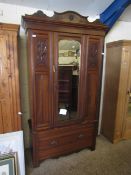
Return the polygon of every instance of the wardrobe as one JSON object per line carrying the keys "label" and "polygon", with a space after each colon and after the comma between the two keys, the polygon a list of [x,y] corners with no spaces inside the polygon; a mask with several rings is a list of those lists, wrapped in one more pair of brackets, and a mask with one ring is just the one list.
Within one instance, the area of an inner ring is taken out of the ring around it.
{"label": "wardrobe", "polygon": [[22,24],[27,33],[28,49],[29,82],[30,101],[31,121],[31,130],[33,153],[33,162],[34,166],[38,166],[41,161],[47,158],[55,157],[77,151],[87,147],[94,151],[95,148],[97,131],[99,110],[99,102],[101,83],[102,60],[103,44],[105,33],[107,31],[107,27],[103,25],[98,21],[93,23],[89,23],[86,18],[74,12],[55,13],[53,17],[46,16],[41,10],[32,15],[26,15],[22,17]]}
{"label": "wardrobe", "polygon": [[0,23],[0,134],[21,130],[21,117],[20,102],[19,83],[19,78],[18,59],[18,41],[19,25],[14,24],[10,24]]}
{"label": "wardrobe", "polygon": [[112,43],[107,43],[106,48],[106,56],[105,77],[104,93],[103,102],[102,123],[102,134],[108,138],[111,142],[115,143],[121,140],[126,139],[131,139],[131,41],[127,40],[119,40],[121,41],[110,42]]}

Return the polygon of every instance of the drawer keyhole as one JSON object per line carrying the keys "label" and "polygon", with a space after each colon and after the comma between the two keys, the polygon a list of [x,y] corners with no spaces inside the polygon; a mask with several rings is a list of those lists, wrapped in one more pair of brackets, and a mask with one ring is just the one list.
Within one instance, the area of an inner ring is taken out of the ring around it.
{"label": "drawer keyhole", "polygon": [[81,134],[77,137],[80,139],[84,138],[84,134]]}
{"label": "drawer keyhole", "polygon": [[52,145],[57,145],[58,144],[57,141],[53,140],[49,143]]}

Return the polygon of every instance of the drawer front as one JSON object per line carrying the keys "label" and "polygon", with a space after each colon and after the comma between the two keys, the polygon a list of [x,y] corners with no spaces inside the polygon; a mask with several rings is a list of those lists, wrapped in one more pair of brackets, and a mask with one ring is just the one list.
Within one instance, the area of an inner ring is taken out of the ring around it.
{"label": "drawer front", "polygon": [[91,146],[93,141],[92,138],[94,132],[92,131],[95,129],[91,128],[87,128],[89,129],[83,129],[78,132],[77,132],[71,134],[52,137],[48,137],[46,140],[46,138],[42,139],[39,140],[39,148],[38,150],[40,159],[51,157],[59,155],[66,153],[70,153],[70,152],[74,151],[87,147]]}

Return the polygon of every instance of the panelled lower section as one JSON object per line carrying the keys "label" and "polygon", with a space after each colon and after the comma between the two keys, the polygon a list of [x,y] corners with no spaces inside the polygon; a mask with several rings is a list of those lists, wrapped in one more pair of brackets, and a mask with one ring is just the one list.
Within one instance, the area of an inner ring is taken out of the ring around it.
{"label": "panelled lower section", "polygon": [[37,138],[36,136],[37,141],[34,142],[37,142],[37,152],[39,160],[41,160],[52,157],[56,157],[63,154],[63,155],[66,154],[73,152],[78,151],[83,148],[90,148],[92,147],[94,142],[93,137],[93,136],[95,133],[95,129],[93,125],[90,126],[86,125],[75,125],[77,126],[73,126],[62,128],[58,128],[50,130],[37,132]]}

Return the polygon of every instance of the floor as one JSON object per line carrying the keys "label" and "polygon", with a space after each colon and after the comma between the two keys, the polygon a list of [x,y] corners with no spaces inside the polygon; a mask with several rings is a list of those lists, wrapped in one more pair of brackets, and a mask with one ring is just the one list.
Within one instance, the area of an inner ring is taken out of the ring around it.
{"label": "floor", "polygon": [[109,142],[106,138],[102,136],[98,136],[97,138],[96,149],[95,151],[91,151],[87,149],[81,150],[80,152],[71,154],[67,156],[62,156],[58,158],[52,159],[48,159],[42,162],[38,168],[33,168],[32,166],[31,157],[29,151],[27,151],[26,158],[26,165],[27,175],[131,175],[131,140],[124,140],[116,144],[113,144]]}

